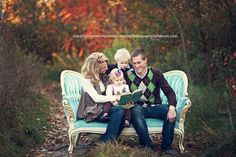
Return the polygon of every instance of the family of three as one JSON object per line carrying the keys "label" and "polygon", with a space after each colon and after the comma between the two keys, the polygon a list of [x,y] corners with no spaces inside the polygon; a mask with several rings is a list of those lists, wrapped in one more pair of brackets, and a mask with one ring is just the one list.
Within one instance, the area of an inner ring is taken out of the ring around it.
{"label": "family of three", "polygon": [[[176,116],[176,112],[175,108],[176,104],[176,95],[161,72],[154,68],[148,66],[148,59],[144,50],[140,48],[134,50],[131,54],[125,49],[119,49],[114,57],[117,63],[113,65],[108,64],[108,59],[102,52],[94,52],[87,57],[81,69],[84,79],[82,83],[82,94],[77,116],[86,120],[87,122],[92,121],[107,122],[108,124],[105,133],[100,137],[100,141],[105,143],[108,142],[112,142],[116,140],[124,127],[129,127],[130,123],[132,124],[138,135],[140,145],[155,151],[156,149],[149,135],[145,118],[155,118],[163,120],[162,142],[161,147],[162,150],[165,154],[176,155],[176,151],[171,148],[174,136],[174,131]],[[137,89],[142,89],[143,93],[141,97],[141,101],[136,104],[132,108],[127,110],[117,105],[120,98],[120,93],[127,92],[132,92]],[[169,105],[161,105],[160,90],[161,89],[167,97]],[[129,63],[130,58],[132,65]]]}

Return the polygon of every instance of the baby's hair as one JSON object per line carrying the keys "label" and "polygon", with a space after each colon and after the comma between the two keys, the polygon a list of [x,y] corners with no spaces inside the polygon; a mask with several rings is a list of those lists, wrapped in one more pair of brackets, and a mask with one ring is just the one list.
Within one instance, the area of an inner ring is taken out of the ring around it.
{"label": "baby's hair", "polygon": [[118,49],[115,54],[114,57],[114,58],[116,62],[121,58],[123,58],[123,57],[128,59],[128,62],[130,60],[131,56],[128,50],[124,48],[120,48],[122,49]]}
{"label": "baby's hair", "polygon": [[113,83],[115,78],[122,76],[123,80],[124,85],[126,83],[124,78],[124,74],[123,74],[122,70],[118,69],[119,68],[114,68],[110,73],[109,82],[112,83]]}

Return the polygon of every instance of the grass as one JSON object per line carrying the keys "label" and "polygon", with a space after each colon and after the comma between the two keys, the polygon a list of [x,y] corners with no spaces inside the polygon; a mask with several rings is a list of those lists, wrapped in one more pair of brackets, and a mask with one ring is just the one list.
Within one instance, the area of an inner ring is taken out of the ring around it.
{"label": "grass", "polygon": [[222,141],[216,145],[217,146],[211,148],[207,151],[206,152],[203,156],[208,157],[214,157],[218,156],[223,157],[227,157],[234,156],[236,153],[236,145],[235,140],[236,142],[236,137],[235,135],[233,136],[229,136],[226,140]]}
{"label": "grass", "polygon": [[49,114],[48,112],[48,108],[49,100],[45,99],[38,95],[34,101],[38,106],[30,109],[24,114],[24,116],[17,120],[15,123],[19,123],[19,125],[8,125],[12,123],[6,122],[7,123],[2,123],[0,129],[0,156],[10,156],[12,157],[25,156],[30,148],[31,148],[42,142],[44,134],[43,130],[43,126],[47,126],[47,118]]}
{"label": "grass", "polygon": [[[216,89],[212,87],[204,86],[199,86],[193,85],[189,90],[189,96],[192,102],[192,106],[186,116],[186,122],[185,124],[187,133],[196,134],[200,134],[205,138],[201,141],[205,148],[201,150],[202,156],[210,157],[211,156],[228,156],[234,153],[235,147],[235,141],[231,139],[235,139],[235,134],[232,129],[233,126],[230,120],[231,113],[235,113],[235,108],[233,107],[234,103],[232,99],[226,102],[224,96],[224,89],[226,90],[226,86],[225,88]],[[227,110],[226,104],[231,109]]]}
{"label": "grass", "polygon": [[213,88],[197,86],[192,86],[189,90],[189,96],[192,102],[192,105],[190,109],[189,113],[187,113],[186,123],[186,127],[192,132],[196,132],[200,131],[205,128],[211,128],[214,130],[218,129],[219,130],[226,130],[230,131],[229,126],[230,125],[229,120],[228,113],[227,113],[224,101],[223,94],[216,92]]}
{"label": "grass", "polygon": [[103,144],[99,146],[95,147],[96,148],[92,150],[89,155],[99,157],[154,157],[159,156],[158,153],[159,152],[154,152],[150,150],[143,148],[135,147],[131,145],[129,146],[118,143],[113,144],[109,143],[107,144]]}

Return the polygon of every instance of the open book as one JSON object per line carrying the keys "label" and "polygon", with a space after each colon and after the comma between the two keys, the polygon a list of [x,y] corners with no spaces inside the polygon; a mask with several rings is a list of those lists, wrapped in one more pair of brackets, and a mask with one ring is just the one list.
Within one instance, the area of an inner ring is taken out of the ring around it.
{"label": "open book", "polygon": [[136,102],[140,101],[140,98],[142,95],[143,90],[139,89],[136,90],[131,93],[122,93],[119,101],[119,105],[127,109],[128,109],[134,106],[134,102]]}

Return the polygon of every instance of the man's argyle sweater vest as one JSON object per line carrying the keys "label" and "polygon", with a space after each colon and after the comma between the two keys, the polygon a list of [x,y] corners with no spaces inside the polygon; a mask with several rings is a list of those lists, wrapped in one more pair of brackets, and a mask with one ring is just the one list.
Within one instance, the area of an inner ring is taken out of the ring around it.
{"label": "man's argyle sweater vest", "polygon": [[132,73],[128,75],[128,79],[126,81],[130,88],[131,93],[132,92],[137,89],[143,89],[143,94],[141,98],[142,102],[139,102],[140,105],[145,104],[149,105],[154,104],[161,104],[162,102],[161,98],[160,97],[160,87],[166,95],[169,100],[168,99],[169,104],[176,105],[176,97],[174,92],[165,79],[162,73],[159,71],[150,67],[148,70],[147,74],[142,78],[138,77],[135,73],[135,71],[132,71]]}

